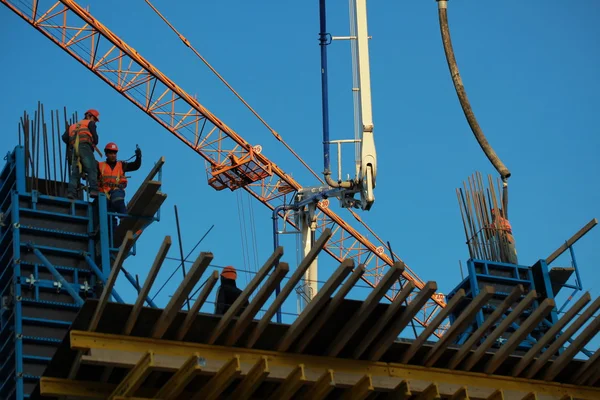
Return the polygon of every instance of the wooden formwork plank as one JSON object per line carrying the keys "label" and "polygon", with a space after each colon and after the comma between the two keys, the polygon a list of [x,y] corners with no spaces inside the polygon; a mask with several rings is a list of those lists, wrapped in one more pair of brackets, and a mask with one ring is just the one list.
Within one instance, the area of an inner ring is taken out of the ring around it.
{"label": "wooden formwork plank", "polygon": [[119,249],[119,251],[111,268],[110,273],[91,320],[88,329],[92,331],[96,330],[101,317],[108,302],[110,295],[115,284],[122,265],[130,248],[133,243],[133,232],[128,231]]}
{"label": "wooden formwork plank", "polygon": [[562,353],[558,357],[544,373],[543,379],[548,381],[553,380],[584,347],[600,330],[600,316],[596,316],[592,321]]}
{"label": "wooden formwork plank", "polygon": [[378,336],[384,329],[392,319],[397,319],[402,317],[401,314],[403,305],[408,297],[413,291],[415,286],[413,282],[407,280],[406,284],[396,296],[390,305],[383,314],[370,329],[360,342],[353,352],[353,358],[360,358],[365,351],[366,351],[373,341],[377,340]]}
{"label": "wooden formwork plank", "polygon": [[515,366],[512,371],[512,376],[518,376],[533,360],[541,351],[545,347],[551,343],[565,326],[576,316],[591,299],[590,293],[586,292],[563,316],[557,323],[553,324],[540,340],[539,339]]}
{"label": "wooden formwork plank", "polygon": [[486,400],[504,400],[504,395],[502,390],[497,390],[489,396]]}
{"label": "wooden formwork plank", "polygon": [[250,296],[268,274],[273,267],[278,263],[283,254],[283,248],[278,246],[266,262],[238,297],[219,321],[217,325],[214,329],[208,341],[208,344],[214,344],[219,337],[226,329],[232,320],[238,313]]}
{"label": "wooden formwork plank", "polygon": [[403,355],[400,362],[403,363],[408,363],[414,356],[422,346],[447,317],[459,304],[465,296],[465,292],[464,289],[459,289],[443,309],[439,311],[435,318],[417,338]]}
{"label": "wooden formwork plank", "polygon": [[456,391],[448,400],[469,400],[469,396],[468,394],[467,387],[462,387]]}
{"label": "wooden formwork plank", "polygon": [[555,303],[553,299],[546,298],[537,308],[520,326],[510,337],[485,365],[484,372],[488,374],[494,373],[497,369],[510,355],[519,345],[542,321],[555,307]]}
{"label": "wooden formwork plank", "polygon": [[277,351],[287,351],[294,341],[299,337],[309,324],[323,308],[333,293],[343,281],[352,271],[354,264],[354,260],[348,259],[343,261],[330,277],[315,297],[310,302],[289,328],[284,336],[280,341],[277,347]]}
{"label": "wooden formwork plank", "polygon": [[176,400],[185,388],[202,369],[202,359],[198,353],[195,353],[186,360],[186,361],[160,389],[153,397],[154,399],[169,400]]}
{"label": "wooden formwork plank", "polygon": [[282,305],[289,295],[293,291],[297,284],[304,275],[306,271],[316,258],[319,253],[325,246],[327,242],[332,236],[332,231],[328,228],[326,228],[315,242],[312,248],[299,264],[296,270],[292,275],[261,319],[250,335],[245,347],[251,348],[258,340],[263,331],[264,331],[277,311]]}
{"label": "wooden formwork plank", "polygon": [[361,263],[341,287],[326,307],[309,326],[303,333],[298,343],[295,347],[295,352],[303,352],[324,325],[331,317],[335,313],[347,294],[355,285],[365,272],[365,266]]}
{"label": "wooden formwork plank", "polygon": [[373,385],[372,378],[370,374],[366,374],[350,389],[345,392],[341,400],[364,400],[368,398],[375,390]]}
{"label": "wooden formwork plank", "polygon": [[447,368],[451,369],[455,369],[458,365],[468,354],[474,346],[489,329],[520,297],[523,293],[524,289],[522,285],[516,285],[511,292],[504,300],[485,320],[481,326],[477,329],[461,347],[459,351],[452,357],[448,364]]}
{"label": "wooden formwork plank", "polygon": [[134,215],[141,215],[148,204],[154,196],[154,195],[158,193],[162,185],[162,183],[158,181],[146,181],[140,185],[138,189],[132,197],[128,204],[127,210],[129,214]]}
{"label": "wooden formwork plank", "polygon": [[413,394],[410,389],[410,385],[407,380],[403,380],[390,392],[384,397],[387,400],[407,400],[411,398]]}
{"label": "wooden formwork plank", "polygon": [[597,219],[595,218],[589,222],[574,235],[557,249],[549,256],[545,260],[548,265],[561,255],[565,251],[577,241],[582,237],[598,223]]}
{"label": "wooden formwork plank", "polygon": [[498,326],[497,328],[492,331],[484,342],[465,360],[464,369],[468,371],[472,369],[478,361],[482,358],[485,353],[502,334],[507,330],[510,325],[520,317],[523,312],[527,309],[537,296],[536,290],[531,290],[525,298],[520,302],[517,305]]}
{"label": "wooden formwork plank", "polygon": [[268,365],[268,361],[267,357],[263,356],[259,358],[259,359],[249,371],[244,378],[236,388],[234,392],[231,394],[230,399],[235,400],[245,400],[250,399],[256,390],[270,373]]}
{"label": "wooden formwork plank", "polygon": [[139,388],[155,366],[154,358],[154,354],[152,351],[148,351],[145,355],[141,357],[137,364],[132,368],[118,385],[107,399],[112,400],[117,396],[128,397],[133,395],[136,391]]}
{"label": "wooden formwork plank", "polygon": [[462,312],[451,326],[450,328],[425,356],[424,365],[429,367],[433,366],[442,355],[448,346],[458,335],[464,331],[475,317],[477,313],[488,301],[492,297],[495,292],[494,288],[490,286],[484,286],[480,292]]}
{"label": "wooden formwork plank", "polygon": [[416,400],[436,400],[441,399],[441,397],[436,383],[431,383],[423,392],[419,393],[415,399]]}
{"label": "wooden formwork plank", "polygon": [[237,377],[241,374],[241,369],[239,357],[236,355],[219,369],[219,370],[209,381],[204,387],[200,389],[196,396],[191,399],[193,400],[213,400],[221,398],[221,395],[233,381]]}
{"label": "wooden formwork plank", "polygon": [[204,286],[198,295],[196,300],[188,312],[184,321],[180,327],[176,335],[176,340],[183,340],[191,327],[202,306],[210,294],[212,290],[216,284],[219,278],[219,274],[216,270],[211,275],[207,280]]}
{"label": "wooden formwork plank", "polygon": [[172,243],[170,236],[166,236],[161,245],[154,261],[141,290],[140,291],[123,330],[123,335],[129,335],[133,329],[140,312],[161,267]]}
{"label": "wooden formwork plank", "polygon": [[369,294],[358,310],[339,332],[327,349],[327,354],[333,357],[337,356],[343,349],[376,307],[389,289],[397,280],[401,275],[405,268],[404,263],[396,262],[387,272],[376,287]]}
{"label": "wooden formwork plank", "polygon": [[287,400],[291,399],[302,386],[306,381],[306,377],[304,371],[304,365],[300,363],[297,367],[292,370],[284,381],[279,386],[269,398],[269,400]]}
{"label": "wooden formwork plank", "polygon": [[336,385],[334,377],[334,372],[332,369],[328,369],[312,386],[305,396],[302,398],[309,400],[321,400],[326,398]]}
{"label": "wooden formwork plank", "polygon": [[226,340],[225,345],[231,346],[237,342],[247,328],[251,323],[254,317],[259,311],[279,285],[285,276],[289,271],[289,265],[285,262],[280,262],[266,282],[260,289],[252,301],[240,316],[238,320],[231,331]]}
{"label": "wooden formwork plank", "polygon": [[378,361],[392,345],[400,333],[416,315],[437,289],[437,284],[432,281],[428,281],[413,300],[405,309],[401,316],[383,331],[380,338],[378,338],[378,346],[372,347],[372,348],[368,355],[368,359],[372,361]]}
{"label": "wooden formwork plank", "polygon": [[136,232],[145,227],[151,222],[147,219],[154,216],[166,199],[167,195],[159,192],[154,194],[148,201],[140,202],[136,209],[132,209],[129,213],[129,217],[123,219],[113,233],[115,242],[119,242],[121,240],[122,236],[126,230],[130,230]]}
{"label": "wooden formwork plank", "polygon": [[154,165],[146,177],[142,182],[143,183],[147,182],[148,181],[155,180],[154,178],[156,174],[157,174],[164,164],[165,162],[165,158],[163,155]]}
{"label": "wooden formwork plank", "polygon": [[151,337],[155,338],[161,338],[169,328],[187,297],[207,268],[213,258],[212,253],[206,252],[202,252],[197,258],[190,270],[180,284],[163,311],[161,316],[152,329]]}
{"label": "wooden formwork plank", "polygon": [[600,307],[600,297],[598,297],[592,304],[588,306],[578,318],[572,323],[569,326],[548,348],[548,349],[541,354],[532,365],[525,370],[524,373],[524,378],[533,378],[555,353],[556,354],[566,341],[570,339],[584,324],[590,320],[595,313]]}

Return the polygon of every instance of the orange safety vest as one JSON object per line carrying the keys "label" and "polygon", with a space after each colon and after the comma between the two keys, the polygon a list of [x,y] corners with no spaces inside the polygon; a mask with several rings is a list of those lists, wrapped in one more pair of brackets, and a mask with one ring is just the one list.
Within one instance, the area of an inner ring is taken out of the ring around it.
{"label": "orange safety vest", "polygon": [[113,169],[107,162],[99,162],[99,169],[101,176],[100,190],[105,193],[109,193],[111,190],[118,189],[122,189],[126,188],[127,184],[127,179],[125,175],[123,170],[123,166],[121,161],[117,161]]}
{"label": "orange safety vest", "polygon": [[70,146],[74,146],[78,137],[79,139],[79,143],[88,143],[93,146],[93,137],[90,131],[88,126],[91,121],[89,120],[83,120],[69,126],[69,142]]}
{"label": "orange safety vest", "polygon": [[500,216],[499,215],[496,219],[495,224],[497,228],[507,233],[512,235],[512,229],[511,225],[507,219]]}

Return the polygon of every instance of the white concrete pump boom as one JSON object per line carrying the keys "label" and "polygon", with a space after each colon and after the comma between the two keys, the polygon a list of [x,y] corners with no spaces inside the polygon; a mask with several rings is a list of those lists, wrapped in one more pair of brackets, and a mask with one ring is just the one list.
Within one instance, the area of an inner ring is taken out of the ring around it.
{"label": "white concrete pump boom", "polygon": [[366,0],[354,0],[355,13],[356,39],[355,43],[357,48],[356,55],[358,63],[357,73],[358,77],[359,109],[359,126],[362,131],[360,143],[360,160],[359,183],[361,186],[361,199],[365,209],[370,208],[375,199],[374,194],[374,190],[376,183],[377,161],[374,137],[374,128],[372,114],[372,108],[371,93],[368,34],[367,21],[367,11]]}
{"label": "white concrete pump boom", "polygon": [[[329,187],[335,189],[328,195],[337,197],[342,207],[369,210],[375,201],[374,190],[376,182],[377,162],[373,129],[368,41],[367,12],[366,0],[350,0],[350,36],[332,36],[326,32],[326,19],[325,0],[320,0],[320,32],[323,115],[324,177]],[[353,84],[352,89],[354,101],[355,139],[330,140],[329,134],[327,46],[334,40],[350,40],[352,51]],[[346,143],[353,143],[355,147],[355,159],[356,169],[354,178],[342,181],[341,145]],[[337,153],[338,169],[337,180],[333,179],[330,164],[330,148],[332,144],[337,146]],[[360,200],[354,199],[356,193],[360,193]]]}

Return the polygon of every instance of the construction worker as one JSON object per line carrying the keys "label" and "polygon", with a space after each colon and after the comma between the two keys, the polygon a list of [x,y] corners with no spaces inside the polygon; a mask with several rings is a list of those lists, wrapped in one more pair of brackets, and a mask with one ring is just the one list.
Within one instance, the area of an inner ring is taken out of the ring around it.
{"label": "construction worker", "polygon": [[84,119],[74,124],[70,125],[62,136],[62,140],[67,144],[67,156],[70,163],[71,169],[67,192],[67,197],[74,200],[77,196],[77,187],[82,176],[87,180],[91,198],[96,198],[98,193],[97,176],[97,163],[94,157],[94,150],[98,143],[98,137],[96,125],[99,121],[99,112],[93,108],[84,113]]}
{"label": "construction worker", "polygon": [[135,160],[131,162],[117,160],[118,147],[115,143],[111,142],[105,146],[104,151],[106,156],[106,160],[98,164],[100,183],[100,190],[105,193],[108,199],[110,210],[122,214],[127,214],[127,209],[125,203],[125,189],[127,186],[127,178],[125,173],[138,170],[141,166],[142,160],[142,156],[141,149],[136,148],[135,153]]}
{"label": "construction worker", "polygon": [[[236,285],[237,274],[236,269],[232,266],[226,266],[221,273],[221,284],[217,292],[217,297],[215,307],[215,314],[222,315],[226,313],[242,292]],[[249,304],[247,300],[236,314],[236,316],[240,316],[243,311]]]}
{"label": "construction worker", "polygon": [[492,209],[492,223],[494,231],[497,233],[500,240],[500,248],[502,256],[502,261],[514,264],[518,264],[518,260],[514,237],[512,233],[512,228],[510,223],[504,216],[502,208],[497,210]]}

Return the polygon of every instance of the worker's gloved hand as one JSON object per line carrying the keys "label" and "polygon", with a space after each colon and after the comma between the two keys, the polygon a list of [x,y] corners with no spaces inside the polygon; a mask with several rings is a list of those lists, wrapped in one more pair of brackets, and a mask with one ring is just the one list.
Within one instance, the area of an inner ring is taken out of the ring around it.
{"label": "worker's gloved hand", "polygon": [[135,152],[135,156],[139,158],[140,156],[141,158],[142,153],[140,148],[138,148],[140,147],[136,148]]}

